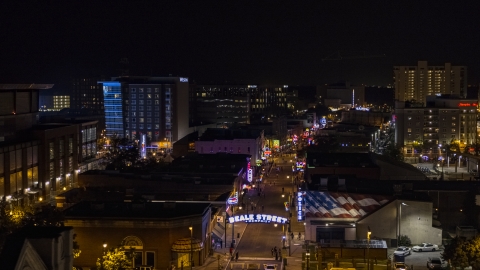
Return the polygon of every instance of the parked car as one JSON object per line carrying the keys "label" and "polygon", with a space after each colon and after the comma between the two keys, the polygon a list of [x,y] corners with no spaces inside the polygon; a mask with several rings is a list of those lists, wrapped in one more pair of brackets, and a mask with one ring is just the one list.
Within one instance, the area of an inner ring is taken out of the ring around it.
{"label": "parked car", "polygon": [[422,243],[421,245],[417,245],[413,247],[412,246],[412,250],[417,252],[428,251],[434,251],[438,250],[438,245],[429,243]]}
{"label": "parked car", "polygon": [[403,246],[398,247],[394,252],[394,255],[400,256],[404,256],[412,254],[411,253],[411,249],[409,247]]}
{"label": "parked car", "polygon": [[436,257],[429,257],[427,261],[427,268],[431,270],[434,269],[440,269],[444,268],[444,262],[440,259],[442,258]]}
{"label": "parked car", "polygon": [[403,262],[398,262],[394,264],[395,270],[407,270],[409,269],[407,265]]}
{"label": "parked car", "polygon": [[277,268],[277,264],[264,264],[264,269],[267,270],[276,270]]}

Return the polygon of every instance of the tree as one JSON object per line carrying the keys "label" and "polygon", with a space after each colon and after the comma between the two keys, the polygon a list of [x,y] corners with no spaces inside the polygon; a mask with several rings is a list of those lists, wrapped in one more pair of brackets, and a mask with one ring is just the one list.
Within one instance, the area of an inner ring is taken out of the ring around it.
{"label": "tree", "polygon": [[133,266],[133,261],[135,253],[134,254],[135,249],[126,250],[123,246],[119,246],[119,247],[108,250],[101,257],[97,259],[96,265],[98,269],[105,270],[116,270],[132,268]]}
{"label": "tree", "polygon": [[389,143],[385,148],[383,152],[383,154],[392,158],[398,161],[402,161],[404,160],[404,156],[402,151],[400,147],[397,146],[393,143]]}
{"label": "tree", "polygon": [[441,255],[443,259],[449,261],[450,264],[455,267],[465,268],[466,267],[471,266],[473,270],[480,269],[480,236],[478,236],[473,239],[469,240],[465,240],[464,238],[457,237],[452,240],[450,244],[445,247],[444,251]]}
{"label": "tree", "polygon": [[399,235],[398,240],[398,245],[401,246],[411,246],[411,239],[406,235]]}

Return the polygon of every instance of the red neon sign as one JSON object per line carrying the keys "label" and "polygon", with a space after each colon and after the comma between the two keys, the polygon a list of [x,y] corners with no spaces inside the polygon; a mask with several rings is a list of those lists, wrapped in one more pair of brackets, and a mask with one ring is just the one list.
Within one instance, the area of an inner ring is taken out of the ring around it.
{"label": "red neon sign", "polygon": [[474,106],[472,107],[477,107],[478,104],[476,103],[460,103],[459,102],[458,107],[470,107]]}

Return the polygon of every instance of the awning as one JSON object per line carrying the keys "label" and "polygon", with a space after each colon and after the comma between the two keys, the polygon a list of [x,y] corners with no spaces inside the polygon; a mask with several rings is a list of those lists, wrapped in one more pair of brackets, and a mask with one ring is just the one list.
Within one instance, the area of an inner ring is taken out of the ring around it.
{"label": "awning", "polygon": [[199,240],[195,238],[184,238],[176,240],[172,246],[171,250],[178,253],[187,253],[193,251],[201,251],[203,248],[203,243]]}
{"label": "awning", "polygon": [[222,223],[216,222],[214,227],[212,231],[213,237],[217,238],[221,240],[223,237],[225,233],[225,228]]}

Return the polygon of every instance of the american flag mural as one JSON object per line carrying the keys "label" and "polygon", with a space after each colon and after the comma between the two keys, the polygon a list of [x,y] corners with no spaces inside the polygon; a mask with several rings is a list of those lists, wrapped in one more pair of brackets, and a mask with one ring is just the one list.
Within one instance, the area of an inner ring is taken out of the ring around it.
{"label": "american flag mural", "polygon": [[314,191],[304,191],[305,207],[305,217],[320,217],[327,218],[331,217],[338,218],[360,218],[374,211],[390,201],[391,197],[375,195],[353,194],[332,192]]}

